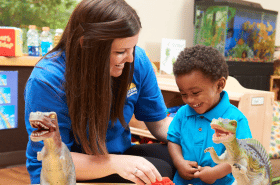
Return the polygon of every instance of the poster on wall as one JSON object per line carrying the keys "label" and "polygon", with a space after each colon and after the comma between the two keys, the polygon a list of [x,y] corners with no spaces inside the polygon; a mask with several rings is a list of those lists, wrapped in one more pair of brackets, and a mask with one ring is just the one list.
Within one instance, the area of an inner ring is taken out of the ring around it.
{"label": "poster on wall", "polygon": [[0,71],[0,130],[17,128],[18,126],[18,97],[18,71]]}
{"label": "poster on wall", "polygon": [[177,57],[182,50],[184,50],[184,49],[186,45],[186,40],[176,39],[170,39],[164,38],[162,39],[161,48],[160,66],[160,70],[161,74],[173,74],[173,65],[177,58]]}

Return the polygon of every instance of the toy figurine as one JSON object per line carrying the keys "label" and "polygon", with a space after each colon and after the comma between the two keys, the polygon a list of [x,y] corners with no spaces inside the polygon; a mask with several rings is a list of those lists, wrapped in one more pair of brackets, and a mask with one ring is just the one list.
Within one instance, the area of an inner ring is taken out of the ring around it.
{"label": "toy figurine", "polygon": [[173,183],[168,177],[164,177],[163,176],[162,181],[158,181],[158,180],[154,183],[150,184],[153,185],[175,185],[175,183]]}
{"label": "toy figurine", "polygon": [[210,152],[212,158],[214,162],[218,164],[226,162],[231,165],[232,169],[232,173],[235,178],[233,185],[267,185],[271,184],[272,180],[272,173],[271,164],[269,160],[269,157],[264,148],[258,140],[254,139],[242,139],[240,140],[236,138],[236,134],[237,122],[233,120],[218,118],[220,119],[213,119],[211,123],[211,128],[215,130],[213,137],[213,142],[217,144],[222,143],[226,147],[226,151],[220,156],[218,156],[214,148],[212,147],[205,149],[205,152]]}
{"label": "toy figurine", "polygon": [[76,179],[75,170],[72,158],[69,150],[66,145],[62,142],[60,134],[58,125],[57,116],[55,112],[45,112],[47,113],[39,112],[31,112],[29,119],[30,123],[33,128],[37,128],[37,130],[33,131],[30,137],[31,141],[38,142],[43,140],[44,144],[42,151],[37,153],[37,159],[42,161],[42,168],[40,176],[40,185],[76,185]]}

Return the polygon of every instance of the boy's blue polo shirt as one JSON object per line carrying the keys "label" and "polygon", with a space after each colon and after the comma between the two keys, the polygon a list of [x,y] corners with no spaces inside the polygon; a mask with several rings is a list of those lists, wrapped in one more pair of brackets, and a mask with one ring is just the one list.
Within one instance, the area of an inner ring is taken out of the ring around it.
{"label": "boy's blue polo shirt", "polygon": [[[214,132],[210,125],[212,119],[217,119],[220,117],[225,119],[229,119],[236,120],[238,125],[237,127],[236,136],[239,140],[240,139],[252,138],[251,132],[249,127],[247,118],[243,114],[238,108],[231,104],[230,104],[228,95],[226,91],[223,91],[220,96],[221,96],[221,100],[218,105],[211,110],[203,114],[199,114],[194,111],[188,104],[180,108],[169,127],[167,139],[170,141],[179,145],[182,147],[182,153],[185,160],[193,161],[197,162],[200,167],[209,166],[213,167],[217,164],[213,162],[209,152],[205,153],[204,154],[204,150],[209,147],[214,147],[216,151],[219,156],[225,151],[225,146],[222,144],[216,144],[212,141],[212,137]],[[186,180],[180,177],[177,171],[174,178],[174,184],[184,185],[192,184],[197,185],[202,185],[207,184],[198,179]],[[229,174],[221,179],[216,180],[214,184],[218,185],[225,184],[229,184],[233,183],[234,179],[233,174]]]}
{"label": "boy's blue polo shirt", "polygon": [[[25,122],[27,131],[29,136],[36,129],[31,128],[29,121],[29,114],[36,111],[47,112],[53,111],[57,113],[60,132],[62,140],[72,152],[82,152],[80,146],[75,142],[71,128],[71,122],[68,110],[64,86],[65,80],[64,76],[65,70],[65,55],[64,51],[61,55],[55,56],[56,53],[49,55],[54,57],[41,60],[34,68],[27,82],[24,94],[25,100]],[[144,50],[136,46],[135,51],[134,69],[133,80],[127,95],[127,99],[124,108],[124,117],[126,122],[129,123],[132,117],[133,113],[138,120],[151,122],[161,120],[166,117],[166,107],[160,90],[158,86],[155,74],[151,63],[146,55]],[[109,153],[121,154],[129,148],[131,147],[131,134],[129,129],[125,129],[118,120],[112,127],[110,120],[106,137],[106,145]],[[29,174],[30,174],[31,184],[39,184],[40,182],[41,161],[37,161],[37,152],[42,150],[43,142],[33,142],[29,139],[27,146],[26,155],[27,159],[26,163]]]}

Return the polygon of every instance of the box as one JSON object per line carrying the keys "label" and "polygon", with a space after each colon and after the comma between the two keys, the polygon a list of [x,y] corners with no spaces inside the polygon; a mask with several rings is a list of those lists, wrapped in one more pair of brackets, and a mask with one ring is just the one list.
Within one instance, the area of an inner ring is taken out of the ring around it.
{"label": "box", "polygon": [[194,44],[200,44],[214,47],[224,54],[228,61],[260,62],[273,62],[277,18],[278,12],[265,9],[258,3],[249,2],[240,0],[195,0],[195,14],[194,18],[195,30]]}
{"label": "box", "polygon": [[12,27],[0,27],[0,56],[21,56],[23,55],[22,50],[22,42],[23,44],[22,37],[22,30],[18,28]]}

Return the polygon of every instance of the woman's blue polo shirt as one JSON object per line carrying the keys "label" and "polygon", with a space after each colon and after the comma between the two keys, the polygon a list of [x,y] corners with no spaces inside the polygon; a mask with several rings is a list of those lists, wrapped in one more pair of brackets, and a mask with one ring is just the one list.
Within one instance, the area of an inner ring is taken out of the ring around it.
{"label": "woman's blue polo shirt", "polygon": [[[193,109],[188,105],[181,107],[174,118],[169,127],[167,139],[172,142],[177,144],[181,146],[182,150],[182,154],[185,160],[193,161],[197,162],[200,167],[209,166],[213,167],[217,164],[213,162],[209,152],[205,153],[204,154],[204,150],[209,147],[214,147],[216,151],[219,156],[225,151],[225,146],[222,144],[216,144],[212,141],[212,137],[214,132],[210,125],[213,118],[217,119],[220,117],[225,119],[229,119],[236,120],[238,125],[237,127],[236,136],[239,140],[240,139],[252,138],[251,132],[249,127],[247,118],[243,114],[239,109],[230,103],[228,95],[226,91],[223,91],[220,96],[221,96],[221,100],[218,105],[209,111],[203,114],[199,114]],[[186,180],[180,177],[177,171],[174,178],[174,183],[180,185],[186,185],[191,184],[198,185],[202,185],[207,184],[198,179]],[[229,174],[221,179],[216,180],[215,185],[228,184],[233,183],[234,179],[233,174]]]}
{"label": "woman's blue polo shirt", "polygon": [[[50,55],[52,58],[48,57],[41,60],[34,68],[27,82],[24,94],[25,100],[25,122],[27,131],[29,135],[34,131],[29,122],[29,114],[36,111],[47,112],[53,111],[57,113],[60,132],[62,140],[72,152],[82,152],[80,147],[74,140],[73,133],[71,129],[71,121],[69,115],[64,87],[65,81],[64,72],[65,74],[65,53],[55,56],[54,56],[57,52]],[[126,122],[129,123],[132,117],[133,113],[138,120],[151,122],[161,120],[166,117],[166,107],[160,90],[158,86],[155,74],[151,63],[146,55],[144,50],[137,46],[135,50],[134,69],[133,80],[127,93],[127,97],[124,109],[124,117]],[[113,127],[109,121],[109,124],[106,137],[106,145],[109,153],[121,154],[129,148],[131,147],[131,134],[129,129],[125,129],[118,120]],[[42,150],[43,142],[33,142],[29,139],[27,146],[26,155],[27,159],[26,163],[29,174],[30,174],[31,184],[39,184],[40,182],[41,161],[37,161],[37,152]]]}

